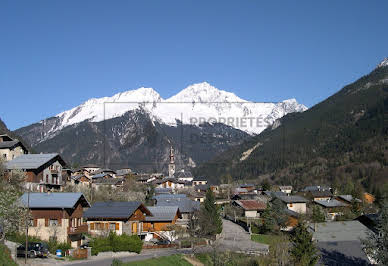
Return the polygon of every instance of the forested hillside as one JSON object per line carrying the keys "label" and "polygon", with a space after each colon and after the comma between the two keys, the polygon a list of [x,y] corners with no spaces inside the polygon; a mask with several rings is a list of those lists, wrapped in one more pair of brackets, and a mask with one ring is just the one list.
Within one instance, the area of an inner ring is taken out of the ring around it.
{"label": "forested hillside", "polygon": [[[195,173],[199,175],[206,175],[215,182],[220,182],[227,177],[237,179],[251,179],[255,182],[268,176],[275,183],[291,184],[297,187],[311,183],[322,183],[336,185],[353,183],[357,180],[363,184],[366,189],[373,191],[379,185],[388,181],[388,111],[388,66],[382,66],[344,88],[324,101],[301,113],[290,114],[277,121],[272,127],[267,129],[260,134],[225,152],[221,155],[197,168]],[[242,157],[243,153],[256,146],[247,158]]]}

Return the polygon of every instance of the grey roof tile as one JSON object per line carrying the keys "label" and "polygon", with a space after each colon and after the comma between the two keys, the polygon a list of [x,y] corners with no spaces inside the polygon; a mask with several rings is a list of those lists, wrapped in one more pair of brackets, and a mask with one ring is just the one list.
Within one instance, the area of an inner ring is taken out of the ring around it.
{"label": "grey roof tile", "polygon": [[153,216],[148,216],[146,217],[146,221],[173,221],[179,209],[178,206],[160,206],[154,207],[156,206],[151,207],[147,206],[147,207]]}
{"label": "grey roof tile", "polygon": [[[84,199],[83,203],[83,207],[89,207],[90,205],[85,198],[82,193],[68,192],[60,192],[56,193],[30,193],[29,198],[29,207],[32,208],[69,208],[73,208],[80,198]],[[28,193],[24,193],[20,199],[23,205],[27,206],[28,202]]]}
{"label": "grey roof tile", "polygon": [[130,202],[97,202],[90,208],[84,212],[83,217],[88,219],[95,218],[118,218],[123,219],[128,218],[140,207],[142,203],[138,201],[132,201]]}
{"label": "grey roof tile", "polygon": [[51,154],[25,154],[21,155],[10,161],[6,163],[6,167],[10,170],[15,169],[36,169],[53,159],[54,157],[59,156],[58,153],[53,153]]}

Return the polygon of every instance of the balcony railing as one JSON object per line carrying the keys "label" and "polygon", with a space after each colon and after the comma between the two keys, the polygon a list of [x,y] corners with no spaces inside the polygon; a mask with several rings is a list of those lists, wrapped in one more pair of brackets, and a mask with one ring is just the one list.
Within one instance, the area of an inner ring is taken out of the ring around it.
{"label": "balcony railing", "polygon": [[82,225],[74,227],[68,227],[68,234],[76,234],[87,233],[88,231],[88,225],[86,224],[82,224]]}

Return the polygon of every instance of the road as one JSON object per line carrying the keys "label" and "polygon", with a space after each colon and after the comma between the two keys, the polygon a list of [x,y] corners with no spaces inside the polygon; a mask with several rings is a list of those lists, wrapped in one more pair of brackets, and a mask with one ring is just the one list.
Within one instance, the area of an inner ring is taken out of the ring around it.
{"label": "road", "polygon": [[[173,255],[176,254],[192,254],[192,250],[190,249],[162,249],[158,250],[148,250],[142,251],[142,253],[141,254],[124,257],[118,257],[119,261],[126,262],[139,261],[154,258]],[[90,260],[79,262],[73,263],[70,265],[77,266],[84,266],[88,265],[99,266],[109,266],[111,265],[114,258],[108,257],[110,258],[94,258]]]}
{"label": "road", "polygon": [[223,230],[220,238],[216,242],[219,249],[224,250],[228,250],[237,252],[241,252],[251,254],[264,254],[268,253],[269,246],[264,244],[259,243],[252,241],[249,233],[245,231],[242,227],[228,220],[223,219]]}
{"label": "road", "polygon": [[207,246],[197,247],[193,249],[168,249],[148,250],[144,250],[139,254],[135,254],[112,257],[102,257],[96,256],[84,261],[75,261],[71,262],[67,261],[56,261],[53,259],[38,259],[30,260],[31,265],[52,265],[56,264],[61,265],[89,266],[110,266],[115,258],[119,259],[120,261],[127,262],[138,261],[177,254],[190,254],[197,253],[212,252],[214,248],[218,251],[226,251],[241,252],[249,254],[260,254],[267,253],[269,246],[264,244],[257,243],[250,240],[250,234],[245,231],[242,227],[228,220],[223,219],[223,231],[220,238],[211,246]]}

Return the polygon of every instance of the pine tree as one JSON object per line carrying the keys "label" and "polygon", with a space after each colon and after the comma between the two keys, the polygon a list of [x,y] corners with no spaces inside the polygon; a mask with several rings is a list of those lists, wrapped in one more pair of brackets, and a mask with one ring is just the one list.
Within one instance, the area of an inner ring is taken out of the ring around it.
{"label": "pine tree", "polygon": [[320,207],[316,206],[313,206],[313,210],[312,217],[313,222],[317,223],[321,222],[325,222],[325,216],[323,212],[321,211]]}
{"label": "pine tree", "polygon": [[307,228],[303,223],[299,223],[297,227],[296,227],[291,235],[291,241],[292,247],[290,253],[296,265],[301,265],[305,266],[310,265],[315,265],[319,258],[317,254],[317,249],[312,239],[312,234],[308,232]]}
{"label": "pine tree", "polygon": [[366,253],[372,258],[380,265],[388,265],[388,201],[385,201],[381,209],[379,216],[378,215],[376,230],[377,228],[377,233],[369,232],[368,235],[368,239],[364,240],[363,241]]}
{"label": "pine tree", "polygon": [[214,194],[211,190],[210,188],[209,188],[206,193],[206,198],[204,202],[199,214],[199,224],[201,228],[201,231],[202,235],[207,236],[213,236],[222,232],[222,220],[220,214],[220,209],[215,203],[215,198]]}

